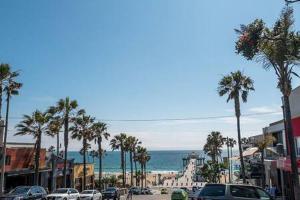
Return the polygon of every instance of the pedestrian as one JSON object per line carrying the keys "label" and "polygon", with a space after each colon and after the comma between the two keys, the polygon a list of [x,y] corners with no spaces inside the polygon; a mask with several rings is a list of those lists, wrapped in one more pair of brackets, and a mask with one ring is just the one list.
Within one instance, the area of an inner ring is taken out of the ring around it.
{"label": "pedestrian", "polygon": [[270,189],[268,185],[265,185],[265,191],[268,193],[270,193]]}
{"label": "pedestrian", "polygon": [[277,188],[275,184],[274,184],[270,187],[269,192],[269,194],[275,199],[276,198]]}

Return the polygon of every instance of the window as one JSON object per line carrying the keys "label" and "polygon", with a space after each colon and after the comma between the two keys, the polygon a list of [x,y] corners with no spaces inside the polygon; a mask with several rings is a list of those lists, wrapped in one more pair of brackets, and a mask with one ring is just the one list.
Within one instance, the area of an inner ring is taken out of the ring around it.
{"label": "window", "polygon": [[267,194],[264,190],[257,188],[256,189],[256,190],[258,194],[260,199],[265,200],[270,200],[271,199],[269,195],[270,194]]}
{"label": "window", "polygon": [[11,161],[11,156],[9,155],[7,155],[5,161],[5,165],[10,165]]}
{"label": "window", "polygon": [[30,191],[31,191],[32,194],[37,194],[41,193],[40,189],[38,188],[40,187],[32,187]]}
{"label": "window", "polygon": [[70,189],[71,193],[78,193],[78,191],[74,189]]}
{"label": "window", "polygon": [[240,186],[230,186],[230,191],[232,196],[235,197],[250,198],[257,199],[258,197],[257,193],[254,187]]}
{"label": "window", "polygon": [[201,191],[201,195],[206,196],[225,196],[225,192],[226,186],[224,185],[208,185],[204,187]]}

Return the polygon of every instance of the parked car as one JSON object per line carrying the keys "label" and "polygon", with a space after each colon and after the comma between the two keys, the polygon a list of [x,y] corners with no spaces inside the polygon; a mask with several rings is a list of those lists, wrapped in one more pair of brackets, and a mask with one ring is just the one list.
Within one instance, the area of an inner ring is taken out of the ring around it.
{"label": "parked car", "polygon": [[57,189],[52,193],[47,196],[47,200],[54,200],[58,199],[67,200],[80,200],[80,196],[79,192],[75,189],[71,188],[59,188],[61,189]]}
{"label": "parked car", "polygon": [[131,187],[129,190],[130,193],[131,191],[131,194],[136,195],[140,195],[142,192],[140,187]]}
{"label": "parked car", "polygon": [[0,200],[36,200],[34,199],[42,200],[46,200],[47,194],[44,188],[39,186],[19,186],[15,188],[8,193],[0,197]]}
{"label": "parked car", "polygon": [[190,200],[197,200],[198,198],[198,196],[201,190],[201,187],[195,186],[193,186],[191,191],[189,192],[188,196]]}
{"label": "parked car", "polygon": [[188,193],[191,191],[186,187],[181,187],[180,189],[184,190],[187,194]]}
{"label": "parked car", "polygon": [[85,190],[81,192],[80,195],[80,199],[83,200],[102,200],[102,194],[97,190]]}
{"label": "parked car", "polygon": [[227,184],[206,184],[201,190],[198,197],[198,200],[213,199],[217,200],[220,199],[224,200],[228,199],[243,200],[251,200],[260,199],[269,200],[273,200],[273,198],[266,192],[261,188],[259,187],[247,185]]}
{"label": "parked car", "polygon": [[103,200],[107,199],[120,200],[120,194],[119,190],[115,187],[109,187],[105,190],[104,191],[102,195]]}
{"label": "parked car", "polygon": [[152,195],[153,193],[150,188],[142,188],[141,190],[141,194],[148,195]]}
{"label": "parked car", "polygon": [[168,194],[168,190],[166,188],[162,188],[161,190],[161,194]]}
{"label": "parked car", "polygon": [[188,194],[185,190],[181,189],[177,189],[179,190],[175,190],[173,191],[171,196],[171,200],[188,200]]}

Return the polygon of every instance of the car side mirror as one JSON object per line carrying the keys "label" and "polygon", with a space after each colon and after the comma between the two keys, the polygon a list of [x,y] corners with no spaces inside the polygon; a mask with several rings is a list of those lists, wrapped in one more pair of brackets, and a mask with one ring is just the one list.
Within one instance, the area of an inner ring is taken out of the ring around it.
{"label": "car side mirror", "polygon": [[67,194],[71,194],[71,191],[68,191]]}
{"label": "car side mirror", "polygon": [[29,190],[28,195],[28,196],[32,196],[32,194]]}

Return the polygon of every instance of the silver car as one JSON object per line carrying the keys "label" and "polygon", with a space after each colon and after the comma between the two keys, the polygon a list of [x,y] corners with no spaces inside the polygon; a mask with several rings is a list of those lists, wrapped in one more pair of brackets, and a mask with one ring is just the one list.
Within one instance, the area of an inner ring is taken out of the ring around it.
{"label": "silver car", "polygon": [[227,184],[206,184],[202,189],[199,194],[198,196],[198,200],[229,200],[273,200],[273,198],[265,191],[261,188],[259,187],[247,185]]}

